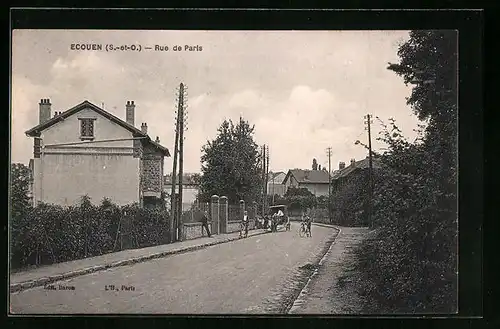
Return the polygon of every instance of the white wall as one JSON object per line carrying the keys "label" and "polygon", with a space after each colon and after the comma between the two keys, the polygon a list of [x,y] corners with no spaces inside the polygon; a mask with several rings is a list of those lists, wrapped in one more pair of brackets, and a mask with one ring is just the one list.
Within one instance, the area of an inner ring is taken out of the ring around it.
{"label": "white wall", "polygon": [[301,189],[302,188],[306,188],[312,193],[316,196],[328,196],[329,189],[328,188],[328,184],[300,184]]}
{"label": "white wall", "polygon": [[[44,130],[41,135],[43,148],[41,158],[34,160],[34,180],[35,200],[64,205],[69,205],[79,201],[82,195],[88,194],[91,198],[93,203],[99,203],[105,196],[119,204],[125,204],[139,201],[139,170],[140,158],[133,158],[133,137],[131,132],[95,112],[89,108],[83,110]],[[130,139],[122,141],[92,143],[58,146],[49,144],[59,144],[80,142],[80,122],[79,118],[95,118],[94,125],[94,141],[100,141],[112,139]]]}
{"label": "white wall", "polygon": [[[64,120],[57,123],[43,131],[40,137],[43,139],[43,145],[66,143],[81,142],[80,137],[80,122],[79,118],[95,118],[94,125],[94,141],[103,140],[133,138],[132,133],[119,125],[111,121],[89,108],[80,111]],[[103,147],[133,147],[133,140],[128,141],[124,141],[100,143],[93,144],[96,146]],[[85,144],[72,145],[72,147],[87,147],[86,143]]]}
{"label": "white wall", "polygon": [[114,202],[121,205],[139,201],[139,159],[131,156],[114,155],[54,154],[43,155],[39,172],[40,174],[37,180],[38,190],[37,200],[63,205],[70,205],[78,202],[83,195],[88,194],[94,204],[99,204],[104,197],[110,198]]}

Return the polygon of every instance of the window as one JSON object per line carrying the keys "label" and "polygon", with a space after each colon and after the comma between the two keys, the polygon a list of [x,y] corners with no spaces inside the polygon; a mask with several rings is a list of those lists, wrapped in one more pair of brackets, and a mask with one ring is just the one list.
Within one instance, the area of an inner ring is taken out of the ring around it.
{"label": "window", "polygon": [[93,139],[94,137],[94,123],[95,119],[91,118],[79,118],[80,122],[81,130],[81,139]]}

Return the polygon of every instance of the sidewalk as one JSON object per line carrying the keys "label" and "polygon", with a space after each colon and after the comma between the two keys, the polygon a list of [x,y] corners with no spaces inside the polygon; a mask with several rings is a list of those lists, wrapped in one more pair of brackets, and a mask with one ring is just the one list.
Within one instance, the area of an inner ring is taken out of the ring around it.
{"label": "sidewalk", "polygon": [[[357,314],[359,311],[360,300],[355,291],[339,287],[338,282],[349,282],[353,265],[353,258],[352,249],[363,241],[370,232],[368,228],[364,227],[339,227],[341,230],[334,243],[329,251],[320,262],[317,269],[304,288],[288,313],[291,314]],[[319,226],[328,226],[325,224],[319,224]]]}
{"label": "sidewalk", "polygon": [[[128,265],[149,260],[156,258],[192,251],[208,247],[214,245],[233,241],[239,239],[239,232],[234,233],[214,235],[210,238],[206,237],[152,247],[137,249],[131,249],[109,254],[61,263],[49,265],[21,272],[10,274],[10,292],[16,292],[81,275],[87,274],[115,267]],[[267,231],[260,229],[249,231],[248,235],[249,237],[266,233]]]}

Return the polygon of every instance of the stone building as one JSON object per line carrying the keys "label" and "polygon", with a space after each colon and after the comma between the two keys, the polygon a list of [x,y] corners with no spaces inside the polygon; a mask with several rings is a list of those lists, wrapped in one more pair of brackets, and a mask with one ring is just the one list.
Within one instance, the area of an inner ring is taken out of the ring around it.
{"label": "stone building", "polygon": [[160,144],[158,137],[153,141],[148,134],[146,122],[142,124],[140,129],[135,128],[135,101],[127,101],[125,108],[125,121],[113,115],[88,101],[83,102],[65,111],[51,114],[51,104],[49,99],[42,99],[39,105],[39,124],[27,131],[26,135],[33,138],[34,143],[33,158],[30,164],[33,180],[32,191],[33,205],[42,202],[64,205],[74,204],[84,195],[89,195],[94,203],[98,203],[105,197],[118,204],[122,205],[137,202],[142,205],[155,204],[162,200],[163,183],[164,158],[170,156],[168,149]]}

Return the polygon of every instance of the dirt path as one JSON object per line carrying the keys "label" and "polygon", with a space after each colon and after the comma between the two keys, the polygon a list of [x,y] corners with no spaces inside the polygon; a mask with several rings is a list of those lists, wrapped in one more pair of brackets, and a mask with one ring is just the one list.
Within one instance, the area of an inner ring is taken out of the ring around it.
{"label": "dirt path", "polygon": [[341,227],[341,232],[337,237],[332,247],[317,270],[289,312],[291,314],[359,314],[361,306],[360,298],[355,291],[353,285],[349,284],[351,281],[352,272],[354,268],[354,256],[351,250],[364,239],[369,231],[367,228],[355,228]]}

